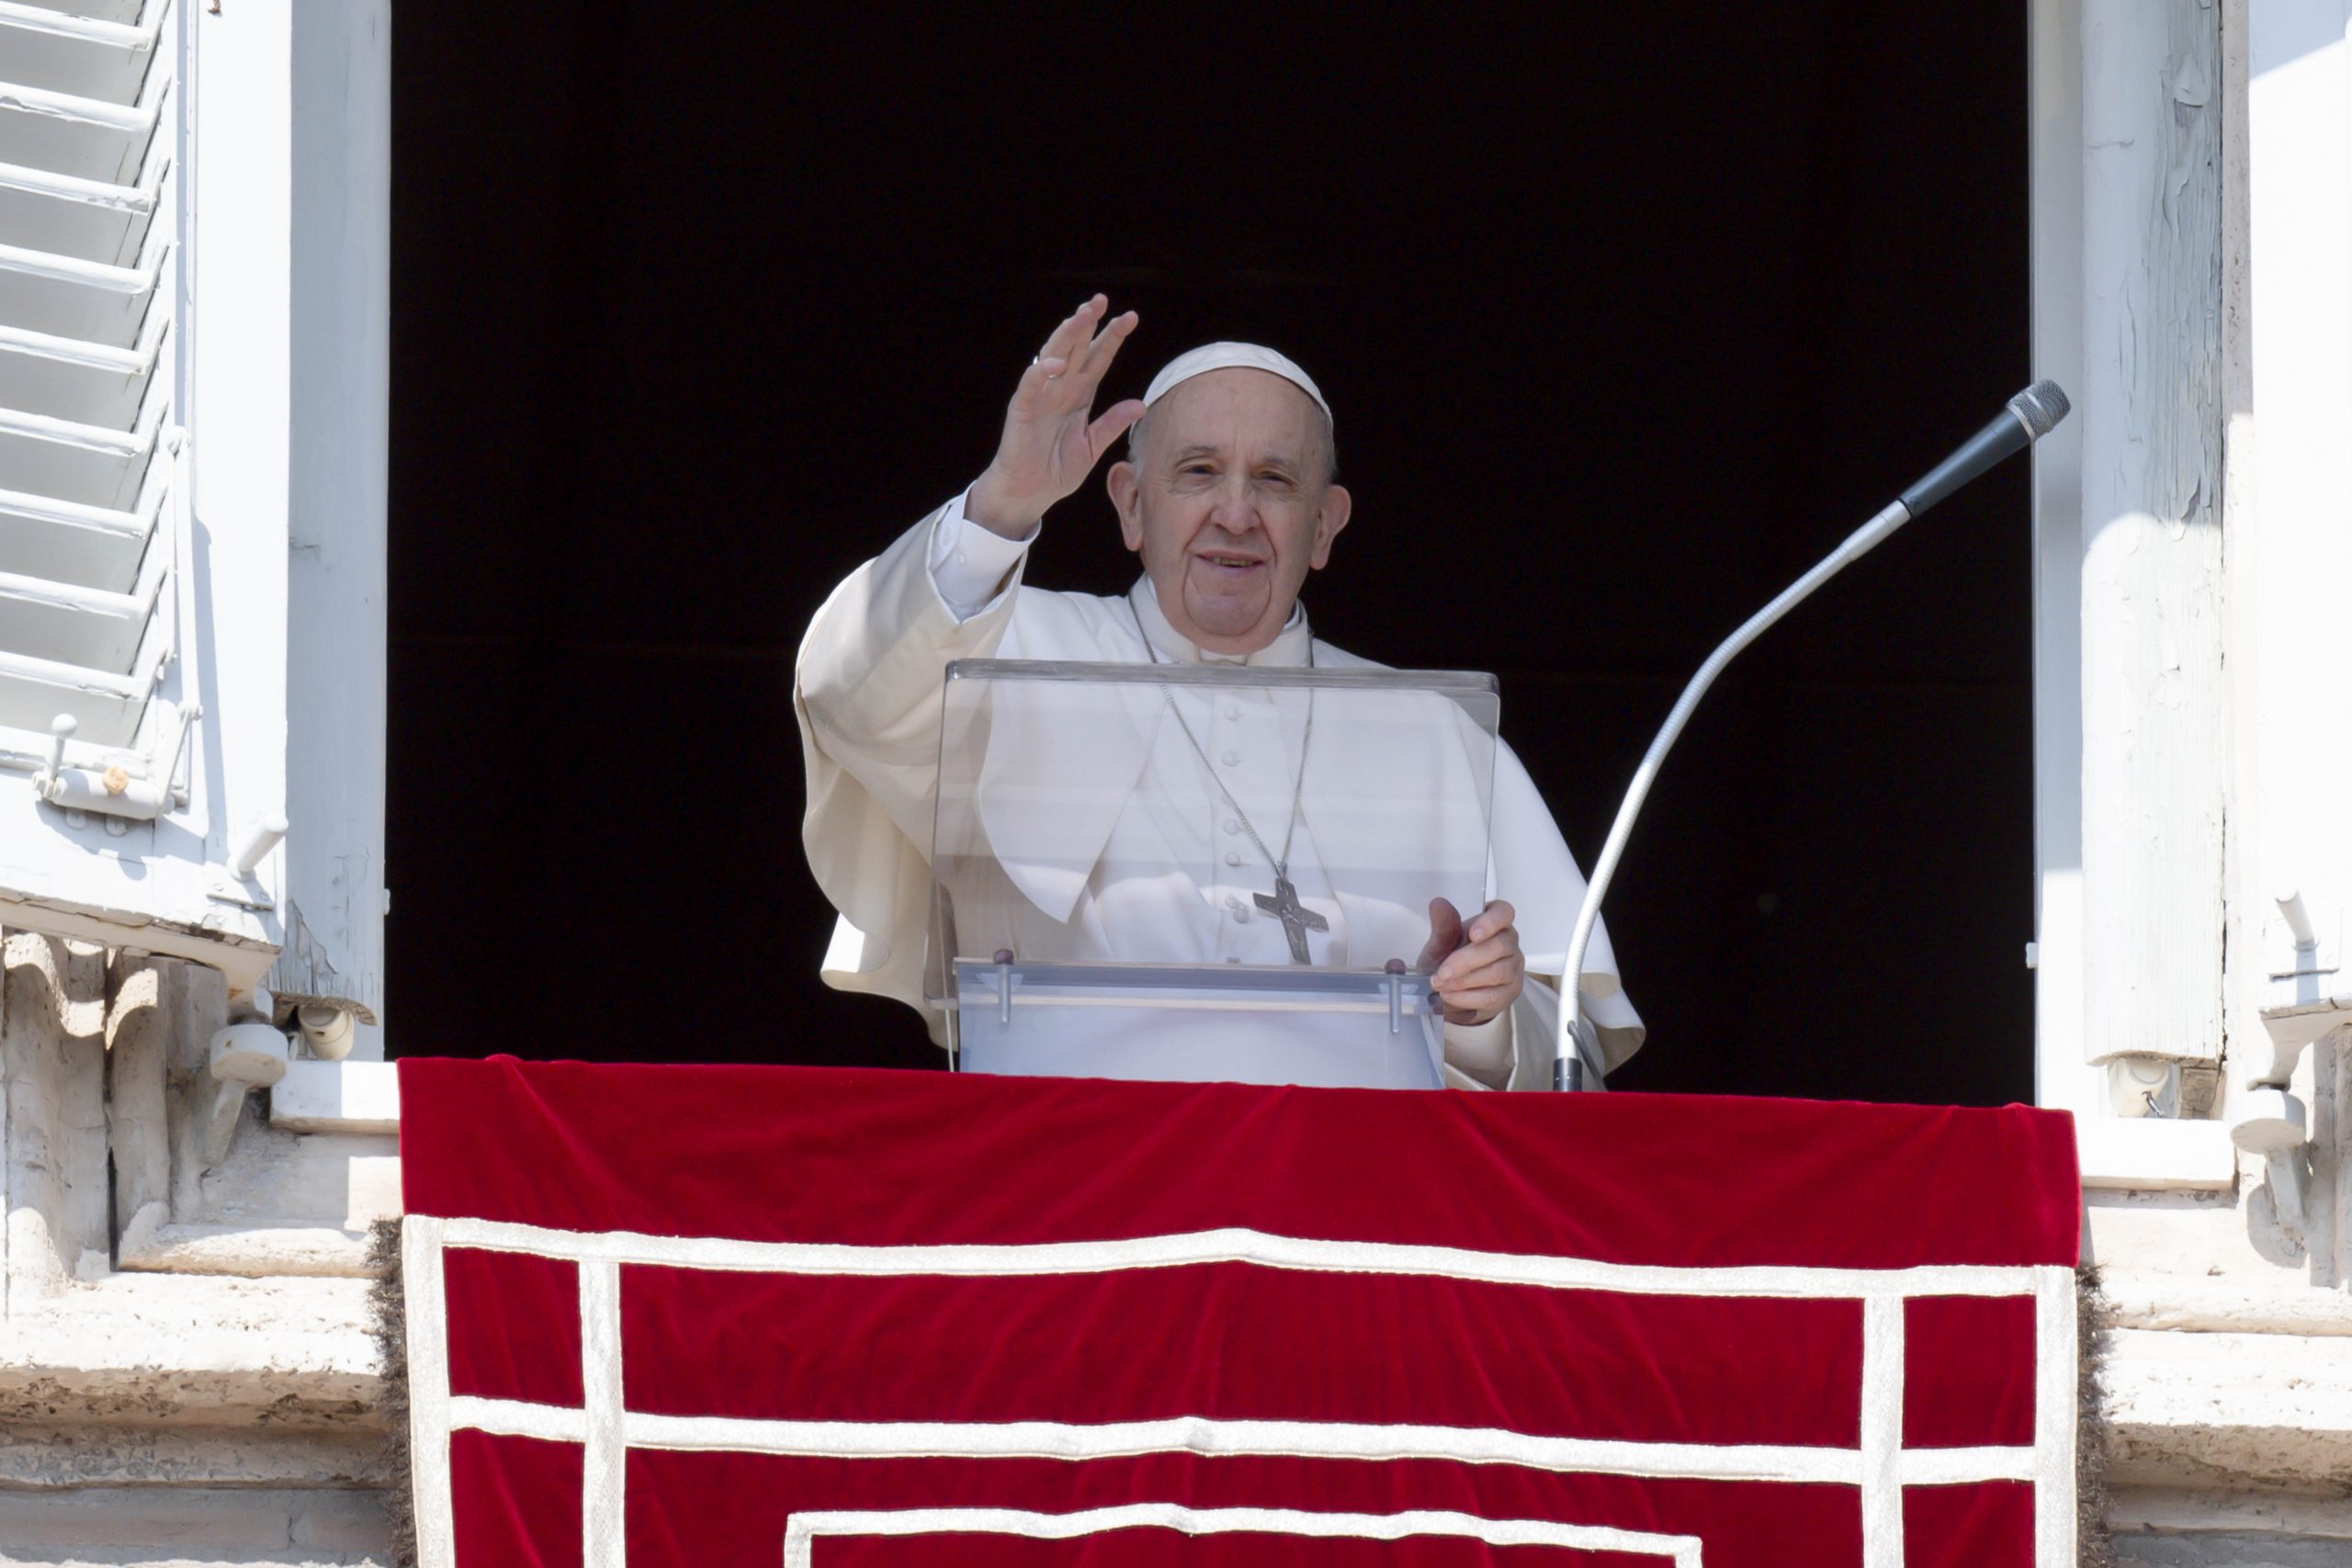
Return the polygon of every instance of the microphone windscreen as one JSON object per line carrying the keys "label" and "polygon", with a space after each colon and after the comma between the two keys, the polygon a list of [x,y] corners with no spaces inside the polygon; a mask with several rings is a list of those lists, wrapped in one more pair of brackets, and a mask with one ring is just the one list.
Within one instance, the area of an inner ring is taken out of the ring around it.
{"label": "microphone windscreen", "polygon": [[2037,381],[2010,400],[2007,407],[2025,426],[2031,439],[2038,440],[2056,426],[2070,412],[2070,402],[2062,389],[2053,380],[2043,379]]}

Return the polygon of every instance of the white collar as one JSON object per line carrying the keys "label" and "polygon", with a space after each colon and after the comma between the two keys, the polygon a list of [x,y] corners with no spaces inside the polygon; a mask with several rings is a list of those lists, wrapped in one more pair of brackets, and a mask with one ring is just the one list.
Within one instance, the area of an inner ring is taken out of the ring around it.
{"label": "white collar", "polygon": [[1303,604],[1295,604],[1291,615],[1272,643],[1244,657],[1201,649],[1173,627],[1159,606],[1151,580],[1146,575],[1130,591],[1129,599],[1148,644],[1159,657],[1172,662],[1233,664],[1283,668],[1303,668],[1312,664],[1312,637]]}

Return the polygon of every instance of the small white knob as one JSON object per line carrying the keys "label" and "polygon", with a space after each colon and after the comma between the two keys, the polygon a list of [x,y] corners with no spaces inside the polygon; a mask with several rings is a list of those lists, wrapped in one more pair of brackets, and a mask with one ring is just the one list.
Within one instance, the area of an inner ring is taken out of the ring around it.
{"label": "small white knob", "polygon": [[285,837],[289,824],[283,815],[274,813],[254,826],[232,862],[232,872],[240,880],[251,878],[264,860]]}
{"label": "small white knob", "polygon": [[2279,1089],[2262,1088],[2245,1091],[2231,1128],[2231,1137],[2237,1147],[2250,1153],[2267,1155],[2285,1153],[2301,1145],[2306,1141],[2308,1122],[2305,1107],[2298,1098]]}
{"label": "small white knob", "polygon": [[215,1080],[241,1084],[250,1088],[269,1088],[282,1079],[288,1071],[288,1051],[286,1036],[272,1025],[258,1022],[231,1025],[217,1032],[211,1038],[209,1048],[210,1070]]}
{"label": "small white knob", "polygon": [[59,714],[52,719],[45,775],[50,779],[55,780],[63,770],[65,745],[78,729],[78,722],[71,714]]}
{"label": "small white knob", "polygon": [[2317,936],[2299,890],[2290,890],[2275,895],[2275,900],[2291,934],[2294,945],[2299,953],[2315,952],[2317,945]]}

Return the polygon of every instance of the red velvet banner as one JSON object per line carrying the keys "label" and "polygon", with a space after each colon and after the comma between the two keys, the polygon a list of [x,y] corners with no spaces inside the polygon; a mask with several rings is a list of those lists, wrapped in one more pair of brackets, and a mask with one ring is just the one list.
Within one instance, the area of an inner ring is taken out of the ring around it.
{"label": "red velvet banner", "polygon": [[1616,1095],[1491,1095],[991,1078],[933,1074],[409,1061],[401,1064],[413,1444],[419,1538],[427,1564],[707,1565],[1397,1563],[1568,1565],[1960,1564],[2055,1567],[2073,1559],[2074,1292],[2079,1198],[2069,1120],[2056,1113]]}

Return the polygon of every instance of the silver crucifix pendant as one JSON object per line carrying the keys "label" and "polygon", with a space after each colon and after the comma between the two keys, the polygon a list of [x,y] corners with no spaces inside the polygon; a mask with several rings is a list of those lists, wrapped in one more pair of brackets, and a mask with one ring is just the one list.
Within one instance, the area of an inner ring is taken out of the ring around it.
{"label": "silver crucifix pendant", "polygon": [[1283,925],[1294,962],[1302,964],[1312,964],[1306,939],[1306,931],[1327,931],[1329,926],[1324,917],[1305,908],[1299,899],[1294,886],[1281,870],[1277,870],[1274,894],[1254,894],[1253,900],[1260,910],[1274,915]]}

